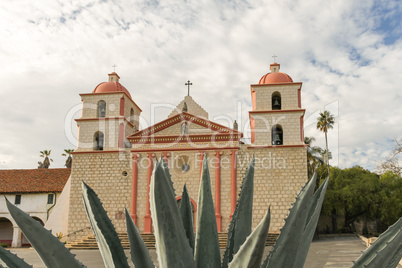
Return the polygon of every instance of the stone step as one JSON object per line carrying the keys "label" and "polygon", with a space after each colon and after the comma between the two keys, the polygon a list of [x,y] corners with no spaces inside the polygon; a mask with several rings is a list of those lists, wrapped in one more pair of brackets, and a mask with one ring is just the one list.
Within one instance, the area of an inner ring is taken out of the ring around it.
{"label": "stone step", "polygon": [[[94,235],[90,235],[69,243],[65,245],[67,248],[76,249],[99,249],[95,239]],[[155,238],[153,234],[141,234],[142,237],[147,248],[155,248]],[[130,248],[129,242],[128,238],[127,233],[118,233],[119,237],[121,241],[123,248],[128,249]],[[220,248],[225,248],[227,240],[227,233],[218,233],[218,237]],[[270,246],[274,244],[279,234],[273,234],[269,233],[267,237],[266,246]]]}

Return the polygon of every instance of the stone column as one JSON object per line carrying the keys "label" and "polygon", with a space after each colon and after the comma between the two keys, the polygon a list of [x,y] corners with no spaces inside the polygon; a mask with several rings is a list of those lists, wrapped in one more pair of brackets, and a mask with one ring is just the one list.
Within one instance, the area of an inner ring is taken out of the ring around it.
{"label": "stone column", "polygon": [[146,214],[144,217],[144,233],[152,233],[152,222],[150,208],[150,204],[149,200],[150,194],[150,185],[153,168],[153,157],[151,153],[149,153],[148,156],[148,172],[147,191],[147,197],[146,210]]}
{"label": "stone column", "polygon": [[132,184],[132,191],[131,210],[131,216],[135,224],[137,225],[137,212],[136,214],[137,208],[137,197],[138,177],[138,159],[139,155],[135,153],[132,157],[133,161],[133,165]]}
{"label": "stone column", "polygon": [[16,224],[14,227],[13,225],[13,232],[12,247],[21,247],[22,245],[22,233],[20,229]]}
{"label": "stone column", "polygon": [[215,210],[217,226],[218,232],[221,232],[221,224],[222,220],[221,211],[221,167],[220,163],[222,152],[217,151],[216,153],[215,170]]}

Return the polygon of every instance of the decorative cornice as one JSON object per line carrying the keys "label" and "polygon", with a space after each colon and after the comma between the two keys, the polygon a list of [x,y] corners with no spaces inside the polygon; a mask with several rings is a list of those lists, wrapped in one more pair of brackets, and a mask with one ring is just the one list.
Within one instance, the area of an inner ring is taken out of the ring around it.
{"label": "decorative cornice", "polygon": [[249,114],[253,114],[266,113],[289,113],[302,112],[304,116],[305,110],[306,109],[293,109],[291,110],[273,110],[257,111],[249,111]]}
{"label": "decorative cornice", "polygon": [[131,138],[128,140],[133,144],[144,144],[165,143],[172,143],[195,142],[200,142],[223,141],[239,141],[242,135],[238,134],[233,135],[231,134],[224,134],[218,133],[220,134],[214,134],[192,135],[185,135],[163,136],[146,136]]}
{"label": "decorative cornice", "polygon": [[94,151],[75,151],[70,154],[93,154],[93,153],[97,154],[102,153],[119,153],[126,152],[126,150],[120,150],[122,151],[116,150],[112,150],[108,151],[104,150],[98,150]]}
{"label": "decorative cornice", "polygon": [[237,134],[244,135],[240,132],[221,125],[200,117],[184,112],[181,113],[176,115],[172,117],[162,121],[154,125],[143,130],[137,132],[126,138],[130,141],[136,137],[149,136],[173,125],[183,121],[188,121],[220,133],[233,134]]}
{"label": "decorative cornice", "polygon": [[[200,152],[207,151],[216,151],[216,148],[210,147],[212,148],[202,148],[202,150],[199,149],[201,148],[180,148],[174,149],[170,148],[162,149],[135,149],[131,150],[131,152],[142,153],[148,153],[153,152],[157,153],[157,152],[176,151],[196,151]],[[222,151],[231,150],[238,150],[241,148],[239,147],[227,147],[223,148],[218,149]]]}
{"label": "decorative cornice", "polygon": [[302,145],[278,145],[272,146],[274,145],[269,145],[257,146],[259,145],[251,146],[247,146],[247,149],[251,149],[268,148],[277,148],[275,149],[284,148],[295,148],[308,147],[309,145],[304,144]]}
{"label": "decorative cornice", "polygon": [[103,95],[118,94],[124,94],[141,113],[142,111],[142,110],[132,99],[126,92],[122,91],[117,91],[115,92],[110,92],[94,93],[83,93],[79,94],[81,97],[84,96]]}
{"label": "decorative cornice", "polygon": [[302,82],[283,82],[285,83],[280,83],[264,84],[252,84],[249,86],[254,87],[271,87],[281,85],[302,85]]}

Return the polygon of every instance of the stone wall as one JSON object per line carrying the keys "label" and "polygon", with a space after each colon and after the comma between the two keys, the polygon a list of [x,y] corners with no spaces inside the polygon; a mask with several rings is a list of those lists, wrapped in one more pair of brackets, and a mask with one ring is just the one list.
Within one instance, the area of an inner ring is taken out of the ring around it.
{"label": "stone wall", "polygon": [[277,91],[281,93],[281,110],[287,110],[298,109],[298,90],[301,86],[301,84],[291,84],[287,85],[274,85],[256,86],[252,86],[252,90],[254,90],[256,95],[255,98],[255,111],[263,111],[272,110],[272,94]]}
{"label": "stone wall", "polygon": [[[90,224],[86,214],[82,199],[82,192],[81,181],[86,182],[98,195],[102,202],[104,207],[118,232],[126,232],[124,209],[125,207],[129,209],[131,204],[132,170],[132,162],[129,150],[118,153],[109,153],[105,152],[99,153],[90,153],[74,154],[74,163],[71,174],[70,203],[70,208],[68,218],[68,234],[90,227]],[[72,241],[88,234],[92,234],[92,230],[85,229],[69,237],[68,241]],[[128,172],[126,176],[124,172]]]}

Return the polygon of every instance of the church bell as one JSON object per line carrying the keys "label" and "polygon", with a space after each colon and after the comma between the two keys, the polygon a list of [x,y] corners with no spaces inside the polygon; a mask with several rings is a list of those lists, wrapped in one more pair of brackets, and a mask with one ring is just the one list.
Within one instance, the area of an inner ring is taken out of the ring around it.
{"label": "church bell", "polygon": [[281,107],[280,103],[279,103],[278,99],[275,99],[274,101],[273,108],[278,109],[282,108]]}

